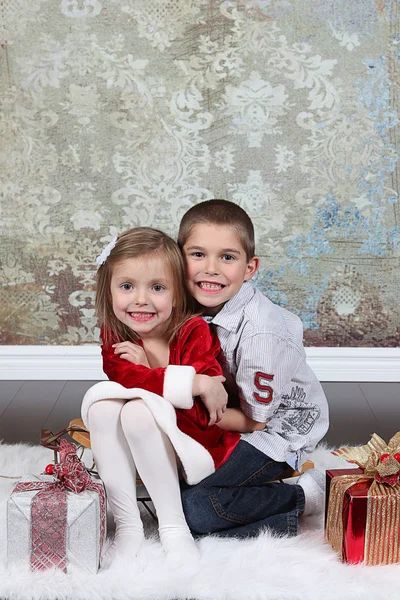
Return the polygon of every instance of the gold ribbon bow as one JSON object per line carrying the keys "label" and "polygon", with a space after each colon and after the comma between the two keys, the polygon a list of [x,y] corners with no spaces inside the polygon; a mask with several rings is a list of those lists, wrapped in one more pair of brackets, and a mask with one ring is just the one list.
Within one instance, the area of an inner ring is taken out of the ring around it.
{"label": "gold ribbon bow", "polygon": [[368,565],[387,564],[400,562],[400,486],[399,482],[400,468],[400,432],[397,432],[390,440],[388,444],[375,433],[366,445],[357,447],[343,447],[331,453],[343,460],[356,464],[365,471],[361,474],[351,474],[335,477],[331,480],[328,512],[326,528],[326,537],[343,561],[343,503],[346,491],[355,484],[362,481],[372,481],[368,491],[367,514],[364,543],[364,562]]}

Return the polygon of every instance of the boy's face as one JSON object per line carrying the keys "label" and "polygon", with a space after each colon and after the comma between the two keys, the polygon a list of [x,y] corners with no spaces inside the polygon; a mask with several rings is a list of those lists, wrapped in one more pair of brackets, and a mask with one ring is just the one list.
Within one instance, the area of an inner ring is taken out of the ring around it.
{"label": "boy's face", "polygon": [[183,254],[186,266],[187,283],[192,296],[206,309],[205,313],[209,315],[216,315],[227,301],[231,299],[240,289],[244,281],[248,281],[258,269],[259,260],[255,257],[247,261],[246,254],[237,234],[231,227],[205,224],[198,224],[193,227],[192,231],[183,248]]}

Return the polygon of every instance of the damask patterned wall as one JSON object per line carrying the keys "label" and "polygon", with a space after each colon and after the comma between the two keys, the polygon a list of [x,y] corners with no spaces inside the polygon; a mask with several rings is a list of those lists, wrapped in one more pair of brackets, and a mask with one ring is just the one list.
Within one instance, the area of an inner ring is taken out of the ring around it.
{"label": "damask patterned wall", "polygon": [[396,346],[399,341],[400,242],[397,162],[400,40],[398,0],[100,0],[1,0],[1,175],[2,179],[0,280],[0,327],[2,344],[83,344],[96,342],[98,330],[94,313],[95,257],[115,233],[134,225],[154,225],[176,235],[180,217],[194,202],[213,197],[225,197],[243,206],[254,220],[262,267],[255,283],[275,301],[297,313],[303,320],[307,346]]}

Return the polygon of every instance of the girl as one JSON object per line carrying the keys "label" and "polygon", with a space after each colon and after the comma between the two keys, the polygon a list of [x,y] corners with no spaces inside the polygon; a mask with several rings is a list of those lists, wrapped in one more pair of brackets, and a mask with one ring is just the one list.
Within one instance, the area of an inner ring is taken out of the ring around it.
{"label": "girl", "polygon": [[222,385],[221,369],[216,359],[219,349],[218,342],[203,319],[193,315],[193,304],[186,287],[183,261],[177,244],[161,231],[146,227],[139,227],[127,231],[111,242],[98,259],[96,309],[101,322],[103,368],[110,381],[100,382],[88,390],[82,404],[82,419],[90,431],[92,448],[99,474],[104,483],[116,526],[115,539],[107,555],[107,564],[116,556],[130,560],[136,555],[143,540],[143,528],[136,500],[136,468],[153,502],[158,516],[160,540],[167,555],[178,562],[199,556],[183,514],[176,455],[188,484],[197,483],[225,462],[239,441],[239,434],[225,431],[215,425],[225,410],[227,397]]}

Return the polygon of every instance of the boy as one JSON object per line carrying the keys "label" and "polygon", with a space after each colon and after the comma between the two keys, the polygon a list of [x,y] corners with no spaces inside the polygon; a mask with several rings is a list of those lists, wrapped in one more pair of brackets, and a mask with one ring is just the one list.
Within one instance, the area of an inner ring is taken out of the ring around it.
{"label": "boy", "polygon": [[185,258],[188,286],[194,298],[204,309],[204,316],[218,336],[221,346],[221,358],[230,404],[239,408],[228,408],[218,424],[221,428],[242,432],[241,440],[227,462],[214,473],[195,486],[183,486],[182,497],[186,517],[193,533],[217,533],[227,536],[245,536],[257,534],[264,525],[279,533],[296,534],[298,514],[313,514],[321,511],[323,506],[323,475],[314,469],[301,476],[297,485],[268,482],[278,477],[290,467],[298,469],[328,429],[328,406],[322,387],[307,364],[302,339],[302,324],[297,316],[274,304],[249,282],[259,267],[259,259],[255,256],[253,223],[247,213],[236,204],[223,200],[209,200],[192,207],[182,219],[177,240]]}

